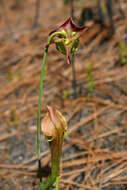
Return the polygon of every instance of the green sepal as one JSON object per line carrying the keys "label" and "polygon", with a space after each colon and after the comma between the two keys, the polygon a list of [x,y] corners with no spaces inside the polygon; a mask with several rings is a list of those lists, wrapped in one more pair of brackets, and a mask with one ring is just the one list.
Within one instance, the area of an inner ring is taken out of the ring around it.
{"label": "green sepal", "polygon": [[56,45],[56,49],[63,54],[66,55],[66,49],[63,42],[56,42],[55,45]]}
{"label": "green sepal", "polygon": [[71,50],[71,54],[74,54],[78,47],[79,43],[79,39],[76,39],[73,44]]}

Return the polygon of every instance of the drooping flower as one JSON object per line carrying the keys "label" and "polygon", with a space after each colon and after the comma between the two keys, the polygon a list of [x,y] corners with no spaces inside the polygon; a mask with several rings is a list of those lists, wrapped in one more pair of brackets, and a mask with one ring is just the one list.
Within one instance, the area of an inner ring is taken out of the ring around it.
{"label": "drooping flower", "polygon": [[70,55],[75,53],[75,52],[77,49],[79,44],[79,40],[80,36],[84,33],[84,30],[85,32],[87,28],[85,26],[81,27],[77,26],[73,21],[71,17],[69,18],[61,25],[56,29],[52,31],[49,35],[50,36],[54,34],[54,36],[51,43],[55,43],[56,47],[57,50],[63,54],[66,55],[67,59],[67,62],[70,63]]}

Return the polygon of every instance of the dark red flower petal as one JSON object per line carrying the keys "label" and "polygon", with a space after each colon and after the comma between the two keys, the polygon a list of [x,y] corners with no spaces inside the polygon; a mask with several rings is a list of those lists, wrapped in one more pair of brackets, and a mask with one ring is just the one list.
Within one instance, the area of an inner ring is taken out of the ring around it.
{"label": "dark red flower petal", "polygon": [[87,27],[85,26],[81,27],[76,25],[70,16],[65,22],[52,31],[50,32],[49,36],[55,32],[59,31],[60,29],[71,30],[73,32],[78,32],[76,33],[84,32],[85,29],[86,31]]}

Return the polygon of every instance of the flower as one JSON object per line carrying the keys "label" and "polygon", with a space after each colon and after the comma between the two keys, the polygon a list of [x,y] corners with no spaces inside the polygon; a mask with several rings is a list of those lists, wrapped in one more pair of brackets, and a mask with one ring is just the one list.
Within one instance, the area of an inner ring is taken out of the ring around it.
{"label": "flower", "polygon": [[70,54],[74,54],[77,49],[79,44],[79,40],[80,36],[84,33],[84,30],[85,32],[87,28],[85,26],[81,27],[77,26],[73,21],[71,17],[69,17],[65,22],[56,29],[52,31],[49,35],[49,36],[54,35],[53,39],[52,39],[51,43],[55,43],[56,47],[57,50],[63,54],[66,55],[67,59],[67,62],[70,63]]}
{"label": "flower", "polygon": [[48,186],[50,182],[51,183],[53,184],[56,178],[59,174],[60,161],[62,149],[63,140],[64,136],[64,132],[65,132],[67,128],[67,124],[65,119],[61,113],[54,107],[47,106],[48,111],[44,118],[43,119],[41,125],[41,130],[44,135],[49,142],[51,154],[51,175],[49,179],[49,182],[48,184],[48,181],[46,185],[45,183],[46,188],[44,189],[48,189]]}
{"label": "flower", "polygon": [[41,130],[44,135],[49,141],[54,139],[54,140],[56,139],[61,140],[57,138],[63,138],[63,135],[67,128],[67,124],[65,119],[63,115],[54,107],[47,106],[48,111],[43,119],[41,123]]}

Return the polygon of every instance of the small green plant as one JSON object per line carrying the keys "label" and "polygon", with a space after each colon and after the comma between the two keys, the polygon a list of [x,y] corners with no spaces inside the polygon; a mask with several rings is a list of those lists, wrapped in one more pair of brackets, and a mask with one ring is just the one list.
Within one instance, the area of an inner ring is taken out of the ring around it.
{"label": "small green plant", "polygon": [[122,65],[127,65],[127,44],[125,44],[125,42],[121,40],[121,42],[120,40],[118,44],[119,52],[120,60]]}
{"label": "small green plant", "polygon": [[[39,100],[38,104],[37,121],[37,144],[38,164],[38,174],[40,181],[39,190],[48,190],[54,183],[56,179],[57,181],[57,187],[56,187],[58,190],[58,183],[59,179],[58,177],[60,160],[62,147],[63,137],[64,131],[66,127],[64,119],[60,112],[53,108],[48,107],[48,116],[45,117],[52,121],[46,122],[46,118],[44,124],[42,122],[42,129],[41,126],[41,108],[42,104],[43,88],[43,84],[45,73],[45,69],[48,50],[50,46],[50,45],[55,44],[56,48],[58,51],[66,56],[67,62],[68,64],[71,63],[70,56],[75,53],[78,47],[79,41],[80,36],[82,35],[86,28],[84,27],[77,27],[73,21],[72,22],[72,18],[69,18],[61,25],[56,29],[52,31],[49,35],[48,42],[44,50],[43,59],[40,77],[40,83]],[[40,136],[41,128],[44,135],[44,136],[48,136],[48,141],[50,141],[51,159],[52,164],[51,167],[51,174],[45,183],[42,180],[42,170],[40,152]],[[56,138],[55,134],[57,130],[57,136]],[[61,125],[62,129],[58,126]]]}
{"label": "small green plant", "polygon": [[69,94],[67,90],[65,88],[62,92],[62,99],[65,100],[68,98]]}
{"label": "small green plant", "polygon": [[88,95],[93,92],[94,88],[94,84],[93,71],[93,65],[90,63],[89,62],[87,69],[87,95]]}
{"label": "small green plant", "polygon": [[13,78],[13,74],[10,70],[9,72],[8,70],[7,77],[8,82],[11,82]]}
{"label": "small green plant", "polygon": [[20,70],[18,70],[16,74],[17,74],[17,79],[20,81],[22,78],[22,74]]}

